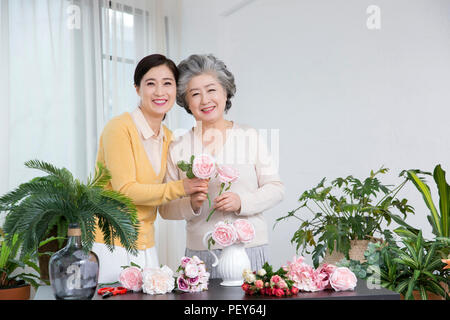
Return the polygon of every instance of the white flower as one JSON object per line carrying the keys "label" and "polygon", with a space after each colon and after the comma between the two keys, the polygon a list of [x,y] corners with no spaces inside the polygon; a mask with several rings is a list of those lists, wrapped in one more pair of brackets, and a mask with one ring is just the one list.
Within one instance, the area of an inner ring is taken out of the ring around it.
{"label": "white flower", "polygon": [[266,275],[266,270],[265,269],[262,269],[258,270],[257,274],[262,277],[265,275]]}
{"label": "white flower", "polygon": [[252,270],[248,269],[244,269],[243,272],[242,276],[245,278],[247,274],[252,274],[253,273]]}
{"label": "white flower", "polygon": [[144,293],[151,294],[164,294],[172,291],[175,285],[173,276],[173,272],[168,266],[164,266],[161,268],[145,268],[143,271],[143,283],[142,288]]}
{"label": "white flower", "polygon": [[252,283],[256,281],[256,276],[252,273],[247,273],[246,275],[245,273],[244,280],[248,283]]}
{"label": "white flower", "polygon": [[185,270],[185,275],[190,278],[194,278],[198,276],[200,271],[198,265],[194,262],[192,261],[187,263],[184,272]]}

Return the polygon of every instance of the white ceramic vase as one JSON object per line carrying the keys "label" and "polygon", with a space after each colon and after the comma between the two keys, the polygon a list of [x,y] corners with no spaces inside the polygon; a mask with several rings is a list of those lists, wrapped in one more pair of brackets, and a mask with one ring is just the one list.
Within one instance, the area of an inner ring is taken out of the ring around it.
{"label": "white ceramic vase", "polygon": [[[211,267],[217,267],[218,274],[219,274],[223,281],[221,283],[222,286],[241,286],[243,283],[243,276],[242,276],[244,269],[251,269],[251,265],[250,260],[246,252],[245,247],[243,243],[237,243],[223,248],[219,259],[216,254],[210,250],[209,251],[214,257],[215,260]],[[208,232],[204,237],[203,242],[206,248],[208,249],[207,240],[211,233],[212,232]]]}

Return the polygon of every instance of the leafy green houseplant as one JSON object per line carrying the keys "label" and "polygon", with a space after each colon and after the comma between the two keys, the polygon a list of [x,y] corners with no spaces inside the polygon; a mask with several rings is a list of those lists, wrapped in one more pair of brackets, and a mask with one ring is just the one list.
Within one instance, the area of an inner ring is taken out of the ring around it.
{"label": "leafy green houseplant", "polygon": [[446,292],[445,283],[448,287],[449,277],[449,270],[444,268],[445,265],[442,260],[438,251],[449,245],[444,241],[440,240],[432,241],[426,241],[422,236],[421,230],[417,235],[397,231],[401,240],[401,247],[399,247],[394,239],[390,237],[385,243],[370,243],[365,253],[366,261],[362,262],[354,260],[343,259],[338,265],[348,267],[353,271],[358,278],[367,280],[372,285],[378,285],[397,292],[403,295],[406,300],[413,299],[416,291],[421,300],[427,300],[433,294],[448,300],[450,295]]}
{"label": "leafy green houseplant", "polygon": [[26,167],[40,170],[48,174],[46,176],[38,177],[20,185],[14,190],[0,197],[0,211],[6,211],[6,217],[3,229],[7,235],[5,240],[12,241],[16,234],[22,246],[22,256],[37,249],[41,240],[46,238],[48,231],[56,225],[58,230],[58,237],[65,237],[70,223],[78,223],[82,231],[82,247],[87,251],[91,250],[94,240],[97,225],[103,234],[106,246],[112,251],[114,247],[114,239],[118,238],[125,249],[133,253],[137,252],[138,221],[136,208],[130,199],[118,192],[105,188],[111,178],[109,171],[102,164],[98,162],[94,178],[89,177],[85,185],[77,179],[65,168],[58,168],[48,163],[36,160],[25,162]]}
{"label": "leafy green houseplant", "polygon": [[[50,283],[39,278],[39,274],[40,270],[37,264],[37,260],[38,254],[37,250],[27,253],[22,256],[18,255],[21,249],[21,242],[17,233],[13,236],[10,242],[5,241],[5,235],[0,228],[0,300],[7,299],[22,299],[26,300],[29,299],[30,291],[30,285],[36,289],[40,286],[44,284],[48,285]],[[39,248],[49,242],[57,239],[53,238],[49,238],[39,243]],[[41,253],[42,256],[49,253]]]}
{"label": "leafy green houseplant", "polygon": [[[387,173],[388,169],[383,167],[375,172],[371,171],[370,176],[363,180],[358,179],[350,175],[345,178],[338,178],[332,181],[331,185],[325,186],[325,178],[315,187],[302,193],[299,199],[300,206],[290,212],[285,216],[278,218],[275,225],[282,220],[296,218],[300,224],[298,229],[292,237],[291,242],[296,244],[296,250],[302,249],[302,253],[312,254],[313,262],[315,267],[319,266],[319,261],[327,251],[331,253],[335,250],[342,253],[348,260],[352,240],[370,240],[383,234],[382,223],[386,221],[389,225],[392,219],[391,210],[396,208],[406,217],[407,213],[413,213],[413,208],[407,204],[407,199],[400,200],[395,197],[405,184],[406,180],[394,188],[381,183],[377,176]],[[300,210],[313,215],[313,219],[305,219],[296,213]],[[310,246],[314,249],[309,251]]]}
{"label": "leafy green houseplant", "polygon": [[[426,216],[432,228],[433,234],[444,241],[450,241],[450,223],[449,219],[450,215],[450,187],[447,182],[445,176],[445,172],[440,165],[435,166],[435,167],[432,175],[436,184],[439,196],[439,205],[438,207],[434,204],[430,188],[425,181],[423,175],[431,175],[431,173],[413,170],[404,171],[400,174],[407,175],[407,179],[411,181],[422,195],[425,203],[430,211],[430,215]],[[441,249],[442,256],[446,258],[450,252],[450,247],[448,246],[442,250]]]}

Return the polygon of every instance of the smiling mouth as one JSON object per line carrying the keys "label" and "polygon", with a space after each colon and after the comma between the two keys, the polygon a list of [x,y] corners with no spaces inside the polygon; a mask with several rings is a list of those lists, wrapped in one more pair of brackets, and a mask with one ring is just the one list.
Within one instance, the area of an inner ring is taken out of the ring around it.
{"label": "smiling mouth", "polygon": [[155,105],[160,106],[164,106],[166,104],[168,100],[163,99],[160,99],[156,100],[152,100]]}
{"label": "smiling mouth", "polygon": [[215,106],[212,106],[208,107],[201,109],[202,112],[207,114],[213,111],[216,107]]}

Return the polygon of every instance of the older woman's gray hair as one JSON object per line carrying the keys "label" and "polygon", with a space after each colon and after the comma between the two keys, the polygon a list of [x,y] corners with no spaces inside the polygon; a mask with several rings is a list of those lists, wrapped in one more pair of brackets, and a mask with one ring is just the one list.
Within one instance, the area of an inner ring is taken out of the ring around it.
{"label": "older woman's gray hair", "polygon": [[236,91],[236,88],[233,74],[227,69],[223,61],[210,54],[208,55],[197,55],[195,54],[190,56],[186,59],[180,62],[178,66],[179,73],[179,77],[177,85],[177,104],[184,108],[190,114],[192,114],[186,100],[187,86],[189,82],[193,77],[206,73],[214,74],[226,92],[227,96],[227,99],[225,107],[225,113],[232,107],[231,99],[234,95]]}

